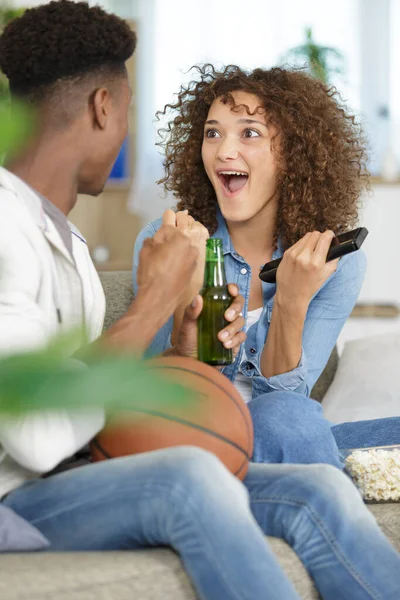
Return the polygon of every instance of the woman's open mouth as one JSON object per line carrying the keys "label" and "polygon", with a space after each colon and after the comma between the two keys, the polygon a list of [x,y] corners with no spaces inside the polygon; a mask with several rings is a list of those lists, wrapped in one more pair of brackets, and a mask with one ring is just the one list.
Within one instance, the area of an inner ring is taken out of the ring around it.
{"label": "woman's open mouth", "polygon": [[222,184],[225,195],[229,197],[234,197],[243,189],[247,182],[249,177],[247,173],[239,171],[227,170],[222,170],[217,172],[218,177]]}

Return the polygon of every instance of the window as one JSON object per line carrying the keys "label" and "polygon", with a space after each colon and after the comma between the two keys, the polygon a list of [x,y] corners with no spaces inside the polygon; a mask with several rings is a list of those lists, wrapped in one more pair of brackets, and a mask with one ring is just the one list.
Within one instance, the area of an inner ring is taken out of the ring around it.
{"label": "window", "polygon": [[400,38],[399,34],[400,30],[400,0],[392,0],[390,8],[390,57],[389,80],[389,113],[391,121],[391,138],[394,151],[398,159],[400,156]]}
{"label": "window", "polygon": [[190,76],[186,72],[191,65],[208,61],[218,65],[232,63],[249,68],[260,66],[270,67],[280,63],[281,57],[290,48],[304,42],[306,26],[312,26],[316,42],[340,49],[346,57],[346,76],[342,79],[333,81],[340,87],[344,97],[355,110],[360,111],[360,56],[358,0],[338,0],[329,3],[316,0],[279,0],[254,0],[246,6],[242,0],[201,0],[167,0],[156,0],[155,45],[155,104],[158,109],[171,100],[181,84],[190,81]]}

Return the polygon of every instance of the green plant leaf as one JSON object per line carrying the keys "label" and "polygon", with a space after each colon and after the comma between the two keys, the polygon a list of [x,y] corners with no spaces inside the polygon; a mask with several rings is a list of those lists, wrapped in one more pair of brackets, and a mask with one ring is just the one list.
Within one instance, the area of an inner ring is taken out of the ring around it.
{"label": "green plant leaf", "polygon": [[[294,63],[295,66],[305,66],[313,77],[318,79],[325,83],[329,82],[330,78],[333,73],[344,74],[344,54],[335,48],[319,45],[314,41],[312,27],[305,27],[305,43],[290,49],[280,58],[281,63]],[[336,61],[336,65],[332,64],[332,61]]]}
{"label": "green plant leaf", "polygon": [[57,339],[56,345],[58,354],[53,351],[54,346],[44,350],[4,358],[0,359],[0,414],[17,415],[35,411],[68,409],[85,410],[96,407],[104,407],[109,414],[129,410],[138,410],[144,407],[148,410],[159,410],[163,408],[181,406],[189,409],[197,397],[195,393],[179,383],[164,379],[162,375],[155,374],[153,369],[149,373],[149,363],[130,355],[112,354],[96,351],[96,357],[89,366],[74,359],[65,359],[60,352],[63,342]]}
{"label": "green plant leaf", "polygon": [[0,103],[0,154],[4,154],[17,149],[28,141],[34,129],[34,116],[33,111],[28,109],[25,105],[15,102],[11,104],[3,100]]}

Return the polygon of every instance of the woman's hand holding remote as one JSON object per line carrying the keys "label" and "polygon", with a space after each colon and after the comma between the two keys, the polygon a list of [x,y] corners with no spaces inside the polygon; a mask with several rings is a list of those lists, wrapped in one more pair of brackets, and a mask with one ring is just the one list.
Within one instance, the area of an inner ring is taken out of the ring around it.
{"label": "woman's hand holding remote", "polygon": [[287,310],[306,312],[312,298],[330,276],[335,272],[339,258],[326,263],[326,257],[335,234],[328,230],[323,233],[316,231],[308,233],[285,252],[282,260],[277,271],[277,281],[276,304],[283,307]]}

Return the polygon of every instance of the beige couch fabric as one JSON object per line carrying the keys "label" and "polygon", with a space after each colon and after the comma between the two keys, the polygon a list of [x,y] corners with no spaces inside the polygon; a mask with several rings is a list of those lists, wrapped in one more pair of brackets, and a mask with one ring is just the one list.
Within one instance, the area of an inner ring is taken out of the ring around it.
{"label": "beige couch fabric", "polygon": [[[152,550],[94,553],[58,553],[14,554],[0,556],[0,600],[195,600],[196,596],[176,554],[169,549],[152,549]],[[319,596],[302,564],[288,545],[280,539],[267,538],[277,557],[303,600],[318,600]],[[384,532],[400,552],[400,503],[394,504],[368,505]]]}

